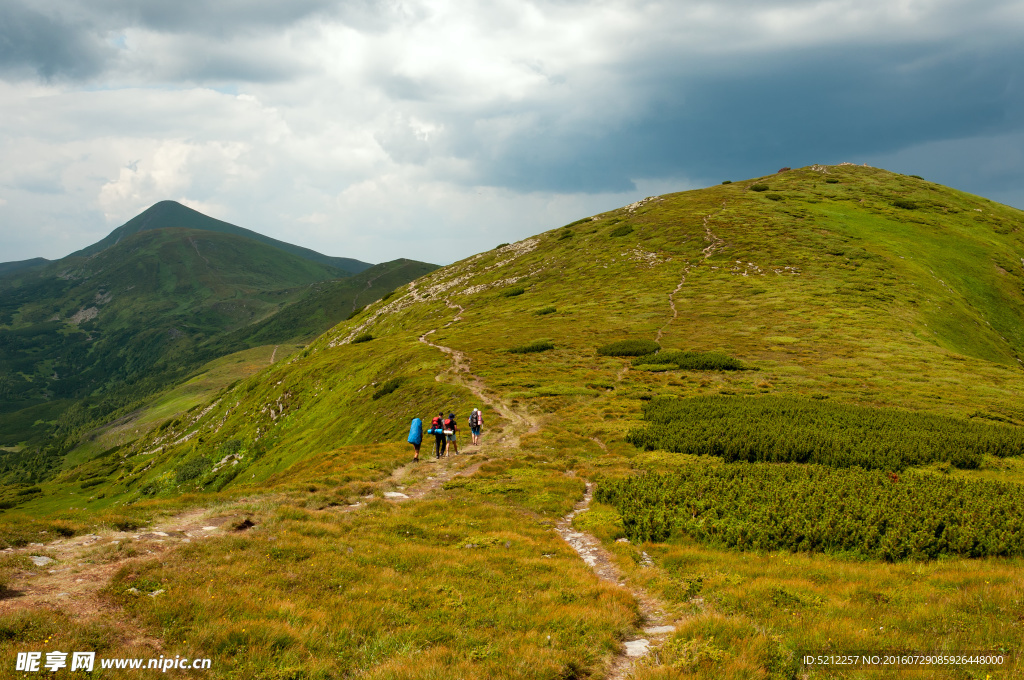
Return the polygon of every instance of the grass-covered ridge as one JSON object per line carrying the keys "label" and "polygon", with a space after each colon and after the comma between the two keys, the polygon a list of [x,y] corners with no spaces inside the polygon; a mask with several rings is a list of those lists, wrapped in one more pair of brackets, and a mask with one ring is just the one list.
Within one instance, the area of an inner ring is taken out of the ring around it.
{"label": "grass-covered ridge", "polygon": [[[552,530],[583,495],[584,482],[610,484],[648,468],[665,472],[691,464],[712,478],[720,458],[635,448],[625,436],[644,424],[642,406],[666,396],[679,400],[792,401],[883,417],[892,411],[1018,430],[1024,422],[1020,324],[1024,275],[1020,211],[905,176],[866,167],[799,168],[779,175],[649,199],[473,256],[404,285],[257,374],[226,386],[189,411],[166,415],[165,426],[99,451],[26,494],[27,501],[0,514],[9,541],[32,541],[60,526],[72,533],[96,531],[96,522],[146,522],[160,509],[245,500],[257,527],[167,552],[119,575],[108,592],[112,608],[163,644],[163,654],[208,652],[220,661],[214,677],[338,676],[339,654],[354,677],[602,677],[624,640],[640,635],[635,600],[615,584],[602,585]],[[658,656],[663,665],[638,669],[634,677],[786,678],[797,649],[915,649],[938,643],[961,649],[1012,648],[1019,636],[1022,569],[1019,557],[931,557],[927,549],[892,552],[806,552],[783,541],[758,548],[679,533],[668,542],[625,543],[625,513],[597,502],[572,521],[599,538],[628,583],[663,598],[668,617],[679,626]],[[841,488],[848,481],[889,492],[925,480],[935,500],[1024,480],[1022,457],[980,453],[975,469],[913,459],[895,484],[886,472],[831,468],[813,473]],[[454,410],[462,425],[474,406],[484,409],[484,445],[461,477],[442,477],[436,464],[410,464],[409,419]],[[745,371],[648,363],[594,352],[625,337],[659,343],[665,352],[715,353],[741,361]],[[66,647],[92,631],[42,611],[32,624]],[[13,633],[3,650],[31,640],[23,624],[0,617]],[[130,588],[165,590],[159,597],[128,598]],[[552,344],[543,352],[512,353],[540,339]],[[746,468],[808,472],[811,467],[764,465]],[[414,496],[395,505],[383,495],[393,491]],[[893,206],[897,197],[915,202],[913,211]],[[987,542],[992,532],[963,524]],[[438,565],[437,587],[430,587],[430,565]],[[115,635],[107,638],[113,650],[126,647]],[[253,598],[248,583],[267,585]],[[472,631],[457,637],[452,621]],[[767,502],[746,503],[753,513]]]}

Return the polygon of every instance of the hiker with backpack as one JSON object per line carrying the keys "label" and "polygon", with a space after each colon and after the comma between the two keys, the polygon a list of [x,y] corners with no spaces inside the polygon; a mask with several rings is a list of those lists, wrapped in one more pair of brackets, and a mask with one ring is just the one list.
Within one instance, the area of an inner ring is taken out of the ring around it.
{"label": "hiker with backpack", "polygon": [[430,431],[434,436],[433,453],[437,459],[441,458],[445,451],[446,443],[443,424],[444,418],[443,412],[439,412],[439,414],[432,419]]}
{"label": "hiker with backpack", "polygon": [[469,424],[472,436],[472,444],[478,446],[480,442],[480,433],[482,425],[482,414],[480,410],[475,407],[469,418]]}
{"label": "hiker with backpack", "polygon": [[444,455],[449,456],[449,447],[455,455],[458,455],[456,434],[458,430],[455,413],[449,413],[449,416],[443,422],[443,432],[446,438],[447,443]]}
{"label": "hiker with backpack", "polygon": [[413,462],[418,462],[420,449],[423,437],[423,427],[422,420],[418,417],[412,419],[408,438],[408,442],[412,444],[414,448],[414,455]]}

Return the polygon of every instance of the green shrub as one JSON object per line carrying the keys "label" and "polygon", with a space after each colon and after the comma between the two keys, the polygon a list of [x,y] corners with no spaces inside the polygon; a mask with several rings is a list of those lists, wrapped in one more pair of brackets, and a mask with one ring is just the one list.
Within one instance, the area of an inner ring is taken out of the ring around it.
{"label": "green shrub", "polygon": [[580,219],[579,219],[568,224],[563,226],[563,228],[567,229],[577,225],[592,221],[592,217],[585,217]]}
{"label": "green shrub", "polygon": [[350,320],[359,315],[367,307],[363,306],[354,310],[347,316],[346,320]]}
{"label": "green shrub", "polygon": [[567,230],[562,232],[559,236],[558,240],[565,240],[574,237],[574,232],[570,230]]}
{"label": "green shrub", "polygon": [[27,488],[19,490],[16,495],[19,496],[24,496],[40,494],[42,493],[42,489],[37,486],[32,486]]}
{"label": "green shrub", "polygon": [[895,199],[892,203],[893,206],[899,208],[909,210],[913,210],[918,207],[916,203],[912,201],[905,199]]}
{"label": "green shrub", "polygon": [[919,175],[914,174],[908,176],[916,179],[923,180],[923,179],[924,178]]}
{"label": "green shrub", "polygon": [[497,245],[495,248],[495,250],[499,250],[510,245],[508,242]]}
{"label": "green shrub", "polygon": [[180,484],[189,481],[198,477],[204,472],[209,462],[205,457],[200,456],[187,460],[176,469],[176,483]]}
{"label": "green shrub", "polygon": [[513,297],[521,295],[525,293],[526,289],[521,286],[514,286],[506,289],[500,293],[501,297]]}
{"label": "green shrub", "polygon": [[826,177],[825,182],[831,184],[835,184],[840,182],[840,180],[836,178],[827,178]]}
{"label": "green shrub", "polygon": [[646,364],[674,364],[679,370],[744,370],[744,366],[740,361],[721,352],[701,352],[672,350],[642,355],[633,361],[633,366],[642,366]]}
{"label": "green shrub", "polygon": [[665,540],[678,531],[706,544],[749,550],[840,553],[857,554],[882,560],[931,559],[946,555],[976,557],[1024,555],[1024,521],[1017,510],[1024,504],[1024,488],[1018,484],[919,474],[898,475],[878,470],[836,469],[816,465],[743,463],[712,466],[690,463],[671,473],[642,475],[600,484],[594,499],[617,506],[626,535],[634,542]]}
{"label": "green shrub", "polygon": [[750,186],[750,190],[757,192],[763,192],[769,190],[769,185],[760,183],[757,183]]}
{"label": "green shrub", "polygon": [[362,343],[370,341],[374,339],[373,335],[369,333],[366,333],[359,335],[352,340],[351,343],[354,344]]}
{"label": "green shrub", "polygon": [[765,195],[767,199],[774,201],[779,201],[783,200],[783,196],[779,194],[775,193],[771,193]]}
{"label": "green shrub", "polygon": [[397,291],[393,289],[385,294],[380,298],[379,302],[383,302],[389,299],[394,296]]}
{"label": "green shrub", "polygon": [[725,180],[720,184],[725,185],[727,185],[732,183],[732,181],[730,180]]}
{"label": "green shrub", "polygon": [[85,481],[80,486],[81,489],[87,489],[98,485],[104,483],[108,479],[100,477]]}
{"label": "green shrub", "polygon": [[551,306],[548,306],[535,311],[534,314],[539,315],[545,315],[554,313],[557,311],[555,307]]}
{"label": "green shrub", "polygon": [[662,347],[656,342],[651,340],[639,339],[628,339],[614,342],[603,346],[597,349],[597,354],[603,356],[639,356],[652,354],[658,351]]}
{"label": "green shrub", "polygon": [[627,235],[633,232],[634,228],[628,224],[621,224],[610,231],[609,234],[610,237],[619,237]]}
{"label": "green shrub", "polygon": [[527,345],[509,349],[508,352],[520,354],[540,352],[549,350],[554,348],[554,345],[549,341],[536,341]]}
{"label": "green shrub", "polygon": [[1000,457],[1024,455],[1024,429],[891,408],[876,408],[780,396],[741,397],[706,396],[683,399],[659,399],[644,408],[645,427],[632,429],[626,439],[636,446],[647,450],[659,449],[691,454],[720,456],[727,461],[815,463],[835,467],[896,470],[946,461],[961,469],[977,469],[985,455]]}
{"label": "green shrub", "polygon": [[372,395],[372,400],[377,400],[397,390],[400,385],[405,382],[405,378],[401,377],[396,377],[388,380],[381,384]]}

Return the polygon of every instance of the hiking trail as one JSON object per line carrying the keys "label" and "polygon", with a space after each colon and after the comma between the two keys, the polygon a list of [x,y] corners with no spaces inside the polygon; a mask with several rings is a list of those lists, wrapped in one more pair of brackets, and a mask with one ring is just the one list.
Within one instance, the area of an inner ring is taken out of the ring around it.
{"label": "hiking trail", "polygon": [[[615,563],[613,555],[601,545],[600,541],[589,533],[576,530],[572,525],[573,517],[588,510],[593,497],[594,484],[587,481],[584,497],[575,504],[574,509],[557,523],[555,529],[564,541],[571,546],[599,579],[626,589],[637,602],[645,625],[642,630],[643,636],[625,642],[622,649],[610,662],[608,680],[625,680],[638,661],[646,656],[653,646],[660,644],[675,630],[675,625],[669,625],[665,604],[638,585],[628,583]],[[514,410],[501,400],[489,397],[485,392],[485,386],[479,377],[471,373],[469,360],[464,352],[428,341],[428,337],[439,329],[433,329],[418,337],[420,341],[451,356],[453,365],[434,378],[440,382],[448,375],[456,382],[463,385],[482,401],[502,415],[508,421],[499,438],[507,447],[516,448],[519,444],[519,435],[525,427],[531,433],[540,429],[540,422],[527,413]],[[446,328],[459,321],[464,310],[462,306],[446,300],[448,308],[459,310],[456,316],[441,328]],[[459,474],[469,475],[477,470],[482,460]],[[608,447],[597,438],[592,438],[604,451]],[[643,552],[643,558],[650,564],[650,558]],[[706,251],[705,260],[715,250]],[[711,245],[716,246],[722,242],[716,239]]]}
{"label": "hiking trail", "polygon": [[[672,314],[670,319],[657,331],[655,341],[660,342],[666,329],[678,318],[678,310],[675,303],[675,297],[684,285],[691,270],[696,266],[686,262],[680,281],[669,295],[669,303]],[[702,218],[702,225],[705,231],[705,240],[709,245],[702,249],[703,257],[699,264],[707,260],[725,243],[711,231],[708,225],[708,221],[712,215],[708,214]]]}

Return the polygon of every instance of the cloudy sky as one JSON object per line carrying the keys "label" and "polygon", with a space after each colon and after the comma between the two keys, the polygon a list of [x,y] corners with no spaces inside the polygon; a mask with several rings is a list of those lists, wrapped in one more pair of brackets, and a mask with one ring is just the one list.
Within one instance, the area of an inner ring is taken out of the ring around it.
{"label": "cloudy sky", "polygon": [[402,257],[445,263],[645,196],[768,174],[781,167],[849,161],[917,174],[1024,209],[1024,0],[673,0],[287,0],[0,0],[0,261],[62,256],[93,242],[158,200],[173,199],[229,222],[329,254],[376,262]]}

